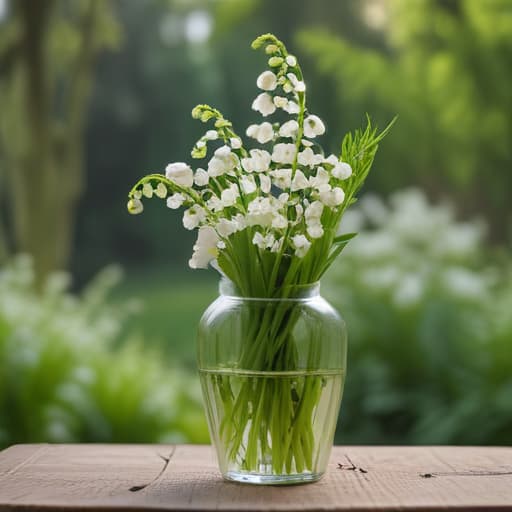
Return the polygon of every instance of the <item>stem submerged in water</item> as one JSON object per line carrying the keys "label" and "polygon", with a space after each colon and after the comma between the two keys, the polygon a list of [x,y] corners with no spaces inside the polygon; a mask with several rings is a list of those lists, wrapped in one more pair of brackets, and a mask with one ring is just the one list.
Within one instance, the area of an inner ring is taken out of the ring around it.
{"label": "stem submerged in water", "polygon": [[[222,403],[223,415],[219,430],[222,444],[228,448],[228,456],[231,463],[241,462],[242,469],[249,472],[258,472],[261,465],[271,466],[271,472],[275,474],[313,472],[315,443],[313,423],[322,388],[322,377],[315,375],[306,376],[298,371],[299,367],[298,354],[292,332],[301,312],[300,301],[269,302],[265,307],[253,309],[247,328],[248,336],[244,345],[245,350],[240,361],[240,371],[249,371],[242,377],[227,374],[215,376],[211,383],[217,398]],[[308,355],[308,366],[315,369],[319,353],[314,343]],[[276,372],[279,377],[268,376],[270,372]]]}

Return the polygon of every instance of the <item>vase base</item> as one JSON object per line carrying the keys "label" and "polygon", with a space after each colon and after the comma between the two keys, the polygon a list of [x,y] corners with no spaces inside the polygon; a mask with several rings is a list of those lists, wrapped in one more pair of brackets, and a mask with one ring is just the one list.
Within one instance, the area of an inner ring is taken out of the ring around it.
{"label": "vase base", "polygon": [[227,480],[242,483],[258,485],[296,485],[310,483],[317,481],[322,477],[323,473],[312,473],[283,475],[267,475],[245,472],[229,471],[223,474],[223,478]]}

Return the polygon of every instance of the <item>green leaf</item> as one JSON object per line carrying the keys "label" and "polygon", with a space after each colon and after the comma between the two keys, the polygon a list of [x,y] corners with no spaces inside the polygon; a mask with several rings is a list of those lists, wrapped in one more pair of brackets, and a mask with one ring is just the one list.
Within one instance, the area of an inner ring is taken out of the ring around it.
{"label": "green leaf", "polygon": [[333,245],[338,245],[342,244],[345,245],[358,234],[356,233],[348,233],[346,234],[340,235],[334,238],[333,243]]}

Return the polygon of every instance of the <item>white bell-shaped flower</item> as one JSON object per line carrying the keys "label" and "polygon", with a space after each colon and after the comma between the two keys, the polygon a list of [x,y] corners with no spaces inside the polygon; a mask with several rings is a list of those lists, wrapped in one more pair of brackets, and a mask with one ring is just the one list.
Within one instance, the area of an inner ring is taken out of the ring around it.
{"label": "white bell-shaped flower", "polygon": [[172,209],[176,209],[180,208],[185,200],[185,196],[180,193],[176,193],[168,197],[166,203],[168,208]]}
{"label": "white bell-shaped flower", "polygon": [[230,144],[232,149],[240,149],[242,146],[242,142],[240,138],[236,137],[232,137],[231,139],[230,137]]}
{"label": "white bell-shaped flower", "polygon": [[260,74],[257,79],[257,87],[265,91],[272,91],[276,89],[277,83],[277,79],[276,75],[272,72],[267,70]]}
{"label": "white bell-shaped flower", "polygon": [[208,184],[209,180],[209,176],[207,172],[203,169],[202,168],[198,168],[195,173],[194,176],[194,183],[198,186],[205,186]]}
{"label": "white bell-shaped flower", "polygon": [[250,156],[242,159],[242,165],[245,170],[250,173],[253,172],[264,172],[268,171],[271,161],[271,156],[267,151],[258,149],[254,149],[249,152]]}
{"label": "white bell-shaped flower", "polygon": [[134,198],[129,199],[127,206],[129,213],[133,214],[137,214],[142,213],[143,209],[143,205],[142,201],[138,198],[132,197]]}
{"label": "white bell-shaped flower", "polygon": [[311,246],[311,242],[307,238],[305,235],[299,234],[292,237],[292,242],[295,248],[295,254],[300,258],[304,257],[308,251]]}
{"label": "white bell-shaped flower", "polygon": [[309,224],[307,227],[307,232],[310,237],[314,239],[320,238],[324,235],[324,230],[321,223],[319,222],[314,222],[316,223]]}
{"label": "white bell-shaped flower", "polygon": [[259,125],[255,124],[250,125],[247,129],[246,134],[250,137],[256,139],[260,144],[264,144],[271,141],[274,136],[274,131],[271,123],[265,122]]}
{"label": "white bell-shaped flower", "polygon": [[295,174],[292,180],[291,187],[291,191],[303,190],[309,187],[309,182],[302,171],[298,169],[298,170],[295,171]]}
{"label": "white bell-shaped flower", "polygon": [[314,201],[305,208],[304,215],[307,224],[313,224],[319,222],[321,218],[323,212],[324,206],[322,202],[318,201]]}
{"label": "white bell-shaped flower", "polygon": [[279,143],[274,146],[272,156],[272,160],[277,163],[286,164],[291,164],[294,162],[296,153],[296,148],[295,144],[291,143]]}
{"label": "white bell-shaped flower", "polygon": [[208,175],[211,177],[217,177],[230,172],[235,168],[238,162],[237,156],[232,152],[230,147],[226,145],[219,147],[215,152],[214,155],[208,164]]}
{"label": "white bell-shaped flower", "polygon": [[265,117],[274,113],[277,107],[275,106],[271,96],[267,93],[260,93],[252,103],[252,109],[261,113]]}
{"label": "white bell-shaped flower", "polygon": [[218,139],[218,132],[215,130],[208,130],[204,136],[205,139],[208,140],[214,140]]}
{"label": "white bell-shaped flower", "polygon": [[337,162],[337,163],[333,168],[330,173],[336,178],[340,180],[344,180],[349,178],[352,174],[352,172],[353,172],[351,167],[348,163],[344,162]]}
{"label": "white bell-shaped flower", "polygon": [[221,218],[216,226],[216,230],[219,235],[227,239],[231,234],[235,233],[238,229],[237,223],[235,221],[226,219],[227,218]]}
{"label": "white bell-shaped flower", "polygon": [[217,257],[218,253],[218,249],[217,245],[220,240],[218,235],[214,228],[210,226],[203,226],[199,228],[197,240],[193,248],[193,253],[188,265],[192,268],[207,268],[209,263]]}
{"label": "white bell-shaped flower", "polygon": [[194,181],[193,176],[193,172],[189,165],[185,163],[181,162],[177,162],[166,165],[166,177],[178,185],[188,188],[192,187]]}
{"label": "white bell-shaped flower", "polygon": [[192,230],[198,227],[206,218],[206,212],[201,206],[195,205],[184,211],[183,219],[183,224],[186,229]]}
{"label": "white bell-shaped flower", "polygon": [[314,115],[309,115],[304,121],[304,135],[309,138],[313,138],[317,136],[325,133],[325,126],[322,120],[318,116]]}
{"label": "white bell-shaped flower", "polygon": [[264,174],[260,174],[259,176],[260,184],[260,188],[263,193],[266,194],[270,193],[271,187],[271,181],[270,177]]}
{"label": "white bell-shaped flower", "polygon": [[159,182],[154,192],[158,198],[164,199],[167,195],[167,187],[161,182]]}
{"label": "white bell-shaped flower", "polygon": [[296,92],[303,92],[307,89],[306,88],[304,81],[298,79],[296,75],[293,73],[288,73],[287,76],[288,79]]}
{"label": "white bell-shaped flower", "polygon": [[150,183],[146,183],[143,185],[142,192],[143,196],[150,199],[153,195],[153,188],[151,184]]}
{"label": "white bell-shaped flower", "polygon": [[280,127],[279,134],[281,137],[290,138],[295,138],[298,132],[298,130],[299,126],[297,121],[295,120],[290,120],[286,122]]}
{"label": "white bell-shaped flower", "polygon": [[319,154],[314,153],[311,147],[308,147],[302,151],[298,155],[298,163],[305,166],[312,167],[316,166],[324,160],[323,156]]}
{"label": "white bell-shaped flower", "polygon": [[273,218],[272,220],[272,224],[271,224],[274,229],[286,229],[288,226],[288,222],[287,218],[283,215],[279,213],[276,213]]}
{"label": "white bell-shaped flower", "polygon": [[221,201],[224,207],[229,207],[235,205],[237,200],[239,196],[239,190],[237,185],[234,182],[229,188],[225,189],[221,192]]}
{"label": "white bell-shaped flower", "polygon": [[340,187],[336,187],[332,188],[328,185],[322,185],[319,189],[319,198],[322,203],[327,206],[332,208],[340,205],[344,202],[345,195],[344,191]]}
{"label": "white bell-shaped flower", "polygon": [[329,182],[330,177],[328,172],[324,169],[322,167],[318,167],[317,170],[316,175],[309,178],[309,182],[311,187],[318,188],[322,185],[328,184]]}
{"label": "white bell-shaped flower", "polygon": [[283,110],[292,115],[297,114],[300,112],[300,108],[298,104],[295,102],[290,100],[289,102],[288,100],[286,107],[283,107]]}
{"label": "white bell-shaped flower", "polygon": [[283,190],[289,189],[291,185],[292,169],[290,168],[286,168],[282,169],[277,169],[269,172],[271,177],[275,186]]}
{"label": "white bell-shaped flower", "polygon": [[251,175],[244,175],[241,179],[240,184],[244,194],[250,194],[256,191],[257,187],[254,177]]}

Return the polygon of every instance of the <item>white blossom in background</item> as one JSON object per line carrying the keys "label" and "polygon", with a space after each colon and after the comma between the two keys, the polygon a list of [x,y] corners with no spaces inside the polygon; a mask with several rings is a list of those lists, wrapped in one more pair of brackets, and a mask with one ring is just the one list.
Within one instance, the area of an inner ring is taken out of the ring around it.
{"label": "white blossom in background", "polygon": [[188,164],[181,162],[177,162],[166,165],[166,177],[178,185],[188,188],[192,187],[194,181],[193,172],[191,168]]}

